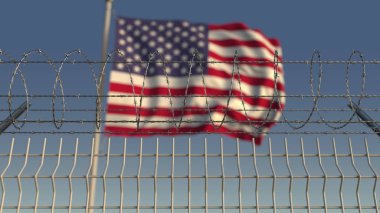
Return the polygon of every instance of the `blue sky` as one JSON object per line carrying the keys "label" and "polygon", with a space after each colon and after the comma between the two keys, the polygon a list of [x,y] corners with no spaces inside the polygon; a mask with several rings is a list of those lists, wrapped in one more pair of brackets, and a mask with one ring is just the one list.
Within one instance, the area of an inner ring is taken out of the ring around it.
{"label": "blue sky", "polygon": [[[113,15],[160,19],[184,19],[196,22],[219,23],[242,21],[254,28],[260,28],[268,35],[278,37],[282,42],[285,52],[285,58],[292,59],[309,58],[312,50],[317,48],[328,58],[332,57],[345,59],[347,54],[354,48],[361,49],[369,58],[376,58],[378,53],[375,42],[380,32],[376,28],[376,23],[380,16],[377,11],[379,3],[375,1],[358,2],[354,1],[320,1],[316,2],[294,1],[245,1],[241,0],[232,2],[228,1],[176,1],[172,0],[160,1],[128,1],[114,0]],[[87,0],[77,1],[72,0],[64,1],[55,1],[39,0],[31,2],[18,0],[14,1],[2,0],[1,15],[2,30],[1,39],[2,49],[17,55],[28,49],[41,48],[55,55],[73,49],[81,48],[93,57],[97,57],[96,51],[100,49],[103,22],[104,2],[100,0],[94,1]]]}

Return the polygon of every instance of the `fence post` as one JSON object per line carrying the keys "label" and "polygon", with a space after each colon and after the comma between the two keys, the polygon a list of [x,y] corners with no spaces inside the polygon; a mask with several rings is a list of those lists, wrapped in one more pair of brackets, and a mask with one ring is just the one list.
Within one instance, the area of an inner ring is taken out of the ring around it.
{"label": "fence post", "polygon": [[[94,140],[93,163],[91,170],[91,178],[89,196],[90,196],[89,201],[89,212],[92,213],[93,211],[93,206],[95,202],[96,192],[96,185],[97,179],[93,177],[97,175],[98,165],[98,158],[99,150],[101,135],[100,131],[101,129],[101,125],[98,125],[96,121],[95,127]],[[111,18],[112,6],[113,0],[105,0],[106,4],[105,5],[105,14],[104,25],[103,38],[101,58],[102,58],[102,62],[105,62],[107,58],[108,44],[109,38],[110,24]],[[98,92],[99,103],[102,103],[102,98],[104,85],[103,80],[104,76],[104,72],[100,72],[99,80],[100,78],[100,84],[97,92]],[[99,108],[96,113],[99,120],[101,117],[101,111]],[[103,65],[106,66],[106,64]]]}

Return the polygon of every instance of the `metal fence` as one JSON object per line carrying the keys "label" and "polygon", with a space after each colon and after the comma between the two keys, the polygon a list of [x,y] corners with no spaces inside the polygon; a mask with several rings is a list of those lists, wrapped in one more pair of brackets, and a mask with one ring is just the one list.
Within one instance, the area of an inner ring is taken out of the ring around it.
{"label": "metal fence", "polygon": [[[378,182],[380,171],[380,156],[379,129],[366,127],[378,122],[376,114],[380,110],[377,83],[379,60],[367,61],[359,51],[354,51],[346,61],[322,60],[318,51],[314,52],[311,60],[280,61],[275,56],[274,66],[283,65],[288,75],[296,78],[287,78],[286,108],[281,111],[282,117],[260,145],[255,145],[254,141],[241,141],[206,132],[202,132],[173,137],[165,136],[114,138],[102,137],[100,151],[96,151],[93,135],[106,132],[98,128],[94,132],[94,126],[100,126],[107,122],[102,115],[106,110],[104,98],[110,98],[99,91],[99,85],[107,80],[101,77],[109,64],[126,62],[112,61],[112,54],[104,61],[91,61],[80,51],[73,51],[66,54],[64,59],[56,61],[40,50],[27,52],[19,61],[0,50],[0,77],[6,79],[6,84],[0,84],[0,116],[6,118],[20,102],[27,101],[27,115],[17,120],[11,118],[11,126],[0,135],[0,175],[1,189],[0,212],[98,212],[293,212],[379,212],[378,199]],[[371,120],[356,119],[356,111],[346,106],[353,107],[355,102],[374,118]],[[251,62],[239,61],[237,56],[232,63],[236,66]],[[84,70],[90,70],[90,77],[80,74]],[[96,183],[96,191],[90,189],[94,179]],[[167,63],[193,63],[193,61],[166,62]],[[275,90],[272,101],[280,98]],[[132,62],[149,65],[152,61]],[[39,81],[41,76],[45,76],[42,87]],[[95,161],[97,172],[93,173]],[[94,70],[102,70],[99,75]],[[133,96],[143,97],[142,93]],[[135,120],[126,122],[140,122]]]}
{"label": "metal fence", "polygon": [[[260,146],[250,143],[212,138],[184,138],[140,139],[136,140],[122,139],[108,139],[102,153],[95,156],[99,158],[99,173],[95,176],[90,176],[90,169],[92,165],[91,142],[76,140],[72,141],[36,140],[19,141],[14,139],[10,141],[2,141],[1,166],[1,210],[5,212],[25,210],[77,211],[82,212],[89,209],[123,211],[152,212],[164,211],[213,212],[249,212],[284,211],[289,212],[318,210],[327,211],[344,211],[355,210],[361,212],[378,212],[378,183],[380,168],[379,144],[366,141],[327,141],[316,139],[316,141],[289,141],[285,139],[279,141],[269,138],[267,144]],[[98,181],[97,198],[94,206],[89,206],[89,183],[93,177]],[[15,153],[16,147],[24,151]]]}

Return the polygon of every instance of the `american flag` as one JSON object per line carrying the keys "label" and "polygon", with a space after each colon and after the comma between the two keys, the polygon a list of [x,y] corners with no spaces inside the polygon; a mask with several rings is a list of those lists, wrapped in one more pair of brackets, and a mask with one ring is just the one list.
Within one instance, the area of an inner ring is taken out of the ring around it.
{"label": "american flag", "polygon": [[[283,97],[285,93],[282,63],[278,64],[277,92],[275,92],[275,71],[274,56],[277,49],[281,61],[281,48],[277,40],[268,38],[258,30],[254,30],[241,23],[234,23],[214,25],[175,20],[148,20],[119,17],[116,21],[116,47],[120,52],[110,74],[110,83],[105,130],[110,135],[136,136],[188,134],[201,133],[219,133],[242,139],[250,140],[254,137],[256,143],[260,143],[263,137],[280,117],[280,110],[284,105],[285,101]],[[237,57],[240,63],[235,63]]]}

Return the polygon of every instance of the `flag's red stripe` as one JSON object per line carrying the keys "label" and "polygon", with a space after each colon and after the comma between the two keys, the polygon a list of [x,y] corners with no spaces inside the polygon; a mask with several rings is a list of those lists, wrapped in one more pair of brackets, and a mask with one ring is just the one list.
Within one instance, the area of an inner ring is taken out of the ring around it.
{"label": "flag's red stripe", "polygon": [[[279,40],[274,38],[267,38],[273,46],[280,47],[281,45]],[[261,32],[258,33],[261,33],[265,38],[265,34],[264,36]]]}
{"label": "flag's red stripe", "polygon": [[[173,111],[169,108],[153,108],[155,109],[147,108],[142,108],[138,110],[133,106],[129,106],[113,104],[109,104],[107,110],[108,114],[131,115],[135,115],[140,114],[141,117],[147,117],[141,120],[149,119],[147,118],[151,116],[166,117],[173,118],[173,114],[175,118],[176,117],[188,116],[197,115],[204,115],[209,116],[209,111],[204,107],[187,106],[182,109],[173,109]],[[239,122],[245,122],[248,126],[251,122],[251,124],[258,125],[263,125],[264,127],[268,127],[267,123],[270,123],[260,118],[254,118],[249,116],[247,117],[243,111],[238,111],[231,109],[227,109],[227,106],[218,106],[210,107],[211,113],[218,113],[224,115],[226,109],[227,111],[225,115]],[[279,107],[275,102],[271,108],[274,109],[279,108]],[[262,114],[266,115],[267,111]]]}
{"label": "flag's red stripe", "polygon": [[[266,86],[264,87],[274,88],[275,84],[273,80],[271,79],[259,78],[249,77],[240,73],[238,76],[237,70],[234,75],[234,79],[239,80],[245,83],[255,86]],[[208,68],[208,75],[218,76],[219,77],[227,79],[232,79],[232,74],[226,72],[222,70],[218,70],[213,68]],[[284,92],[285,90],[285,88],[283,84],[278,81],[277,84],[277,89],[280,91]]]}
{"label": "flag's red stripe", "polygon": [[263,37],[267,39],[272,45],[280,48],[281,46],[280,41],[278,39],[274,38],[270,38],[265,35],[261,30],[257,29],[254,30],[254,31],[259,34]]}
{"label": "flag's red stripe", "polygon": [[229,23],[225,24],[219,24],[221,25],[213,24],[209,24],[208,26],[209,30],[240,30],[246,30],[251,29],[248,26],[243,23]]}
{"label": "flag's red stripe", "polygon": [[[249,97],[245,94],[237,90],[231,90],[231,96],[236,96],[240,98],[242,97],[245,102],[253,106],[269,107],[271,102],[271,97],[267,97],[266,99],[258,97]],[[133,89],[132,85],[126,84],[111,83],[110,84],[110,91],[112,91],[132,94],[135,93],[137,97],[142,94],[142,87],[134,86],[134,91]],[[185,94],[186,90],[185,88],[181,89],[170,89],[170,96],[178,96],[182,97],[186,95],[206,95],[203,87],[189,87],[187,93]],[[154,88],[144,88],[143,95],[165,95],[169,96],[169,89],[165,87],[158,87]],[[207,94],[209,96],[226,96],[230,95],[229,91],[210,88],[206,88]]]}
{"label": "flag's red stripe", "polygon": [[219,46],[225,47],[238,46],[243,46],[255,48],[263,48],[267,50],[273,55],[275,54],[274,50],[269,47],[260,41],[256,40],[245,41],[241,40],[231,39],[219,40],[209,39],[209,42],[215,44]]}
{"label": "flag's red stripe", "polygon": [[227,30],[231,31],[238,30],[251,30],[255,32],[256,33],[258,33],[268,40],[272,45],[280,47],[280,43],[277,39],[271,38],[269,38],[260,31],[262,30],[255,29],[251,29],[246,25],[242,23],[230,23],[228,24],[223,24],[219,25],[213,24],[208,25],[208,29],[211,30]]}
{"label": "flag's red stripe", "polygon": [[232,131],[224,126],[217,128],[210,124],[205,124],[195,127],[182,127],[178,129],[174,127],[166,129],[150,128],[145,128],[137,130],[135,128],[119,127],[107,125],[105,128],[106,134],[112,136],[118,135],[119,136],[145,136],[160,135],[164,135],[171,136],[179,134],[186,134],[197,133],[195,134],[204,133],[219,133],[227,135],[231,137],[250,141],[254,138],[256,144],[261,144],[263,137],[261,136],[255,136],[251,134],[243,132]]}
{"label": "flag's red stripe", "polygon": [[[245,65],[246,64],[252,65],[255,66],[261,66],[273,68],[275,67],[275,65],[272,60],[264,58],[255,58],[240,56],[239,55],[237,59],[238,61],[238,62]],[[208,56],[213,58],[217,60],[219,62],[228,62],[232,63],[234,60],[234,58],[232,57],[225,57],[221,56],[214,52],[210,51],[208,52]],[[278,70],[281,74],[282,72],[282,71],[281,67],[278,67]],[[279,57],[279,61],[282,61],[282,59],[283,58]],[[239,62],[242,61],[244,62]]]}

